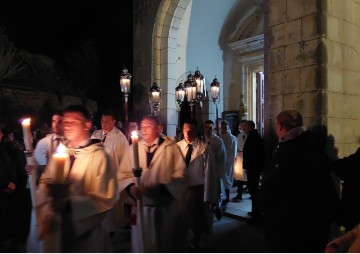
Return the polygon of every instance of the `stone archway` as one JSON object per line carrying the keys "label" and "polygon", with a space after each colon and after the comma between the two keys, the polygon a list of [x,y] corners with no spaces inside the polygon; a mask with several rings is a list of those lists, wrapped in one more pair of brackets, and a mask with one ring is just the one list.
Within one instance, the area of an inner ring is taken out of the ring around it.
{"label": "stone archway", "polygon": [[[174,103],[176,82],[179,75],[185,72],[186,58],[186,33],[189,20],[189,7],[191,10],[191,0],[177,0],[173,1],[167,0],[162,0],[159,7],[155,22],[154,33],[153,32],[152,65],[153,67],[151,71],[154,82],[155,81],[159,83],[162,90],[162,94],[160,108],[160,116],[167,124],[166,128],[168,136],[175,136],[176,132],[177,119],[176,104]],[[181,38],[184,43],[179,42],[177,38]]]}

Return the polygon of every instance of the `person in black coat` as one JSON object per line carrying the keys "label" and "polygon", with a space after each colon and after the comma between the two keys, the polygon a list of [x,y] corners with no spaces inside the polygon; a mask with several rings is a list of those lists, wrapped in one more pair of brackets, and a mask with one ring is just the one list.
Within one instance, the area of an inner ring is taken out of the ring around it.
{"label": "person in black coat", "polygon": [[340,207],[340,211],[338,221],[339,225],[343,226],[347,232],[354,228],[360,221],[360,149],[359,147],[355,153],[343,158],[337,160],[333,163],[332,168],[337,176],[343,181],[342,184],[341,196]]}
{"label": "person in black coat", "polygon": [[24,152],[24,147],[15,139],[13,132],[3,129],[4,136],[2,141],[2,145],[9,157],[11,166],[13,171],[14,176],[15,189],[8,196],[8,215],[6,218],[11,225],[7,230],[10,240],[7,251],[12,252],[26,252],[27,240],[30,231],[31,215],[31,210],[32,208],[30,191],[27,187],[28,176],[25,170],[26,160]]}
{"label": "person in black coat", "polygon": [[259,189],[260,177],[264,167],[265,157],[265,152],[264,143],[262,138],[259,134],[255,128],[255,123],[252,121],[246,121],[243,125],[243,130],[247,137],[244,144],[243,151],[243,167],[247,175],[247,184],[251,198],[252,210],[249,214],[251,217],[253,223],[261,222],[261,213],[259,201]]}
{"label": "person in black coat", "polygon": [[8,153],[2,141],[4,135],[2,129],[0,129],[0,217],[1,221],[0,232],[0,252],[9,252],[10,250],[11,239],[10,236],[11,222],[9,219],[9,215],[11,214],[10,207],[11,198],[16,186],[15,182],[16,180],[15,170]]}
{"label": "person in black coat", "polygon": [[285,110],[278,115],[276,121],[276,131],[279,141],[274,150],[269,164],[264,173],[264,178],[260,188],[261,204],[263,214],[265,234],[272,252],[324,252],[330,233],[331,224],[335,219],[339,198],[333,181],[327,169],[324,160],[323,152],[317,143],[317,139],[312,132],[306,130],[300,113],[294,110]]}

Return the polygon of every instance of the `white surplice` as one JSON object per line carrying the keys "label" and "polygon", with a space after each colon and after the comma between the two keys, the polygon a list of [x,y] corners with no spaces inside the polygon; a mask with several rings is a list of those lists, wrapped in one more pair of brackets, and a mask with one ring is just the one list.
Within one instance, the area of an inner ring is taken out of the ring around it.
{"label": "white surplice", "polygon": [[231,134],[230,130],[228,129],[226,133],[220,136],[222,139],[224,143],[226,150],[226,157],[225,170],[223,175],[222,176],[222,180],[225,189],[231,189],[232,185],[233,185],[234,175],[234,166],[237,150],[237,140],[235,136]]}
{"label": "white surplice", "polygon": [[[110,160],[101,143],[96,143],[80,149],[69,149],[68,153],[75,155],[75,160],[69,176],[70,188],[69,200],[71,207],[71,215],[75,236],[76,246],[73,246],[73,252],[106,252],[110,250],[109,240],[108,235],[101,226],[102,221],[115,202],[117,185],[116,176],[112,170],[110,164]],[[40,221],[39,226],[42,227],[42,220],[46,215],[54,213],[51,206],[45,179],[46,179],[48,172],[51,176],[51,163],[49,163],[38,186],[36,202],[36,207]],[[47,234],[43,240],[42,247],[42,252],[61,252],[61,248],[59,238],[59,230],[54,232]]]}
{"label": "white surplice", "polygon": [[[193,149],[189,166],[186,170],[185,177],[189,186],[193,187],[201,185],[204,185],[204,197],[203,201],[211,203],[216,205],[217,199],[217,192],[216,188],[217,184],[216,180],[217,174],[216,166],[213,153],[210,146],[202,141],[197,139],[192,143]],[[177,143],[185,159],[188,148],[187,147],[188,145],[184,139]]]}
{"label": "white surplice", "polygon": [[[188,219],[192,233],[191,242],[197,247],[203,237],[211,237],[213,220],[212,212],[210,208],[218,202],[218,181],[215,161],[214,159],[214,155],[210,146],[197,138],[192,144],[193,148],[189,165],[186,171],[185,177],[189,186],[190,195],[187,204]],[[188,149],[188,145],[184,139],[177,143],[185,159]]]}
{"label": "white surplice", "polygon": [[39,140],[35,147],[34,152],[34,156],[35,162],[39,165],[46,165],[48,160],[50,156],[54,151],[55,147],[54,141],[58,138],[59,138],[63,141],[60,142],[64,142],[64,137],[62,137],[54,133],[47,135],[43,138]]}
{"label": "white surplice", "polygon": [[[139,140],[138,146],[139,150],[139,163],[142,170],[141,181],[141,189],[146,190],[160,186],[165,187],[167,193],[171,194],[171,201],[161,205],[156,204],[156,202],[152,205],[145,205],[141,208],[137,208],[137,221],[136,225],[132,227],[132,242],[133,252],[183,252],[187,249],[184,249],[186,241],[187,226],[184,220],[184,212],[183,201],[187,188],[184,177],[185,169],[185,163],[179,148],[174,141],[166,137],[163,137],[164,141],[159,145],[159,138],[156,139],[151,150],[154,154],[150,164],[147,167],[147,148],[143,140]],[[128,185],[137,183],[132,171],[134,167],[133,148],[130,144],[130,148],[122,161],[118,173],[118,181],[119,189],[124,190]],[[156,199],[160,200],[165,197],[157,194]],[[149,200],[145,192],[142,200]],[[140,213],[141,209],[143,213],[142,219]],[[141,243],[141,236],[145,237]]]}
{"label": "white surplice", "polygon": [[[121,160],[126,152],[129,148],[129,144],[127,139],[123,133],[115,127],[106,134],[106,138],[103,143],[106,151],[109,155],[111,160],[111,166],[116,175],[119,168]],[[121,226],[125,225],[128,220],[125,214],[124,201],[126,196],[124,192],[117,191],[119,194],[117,201],[113,207],[108,213],[102,224],[108,232],[113,232]],[[103,140],[104,134],[103,130],[97,130],[92,134],[91,139],[96,139]]]}

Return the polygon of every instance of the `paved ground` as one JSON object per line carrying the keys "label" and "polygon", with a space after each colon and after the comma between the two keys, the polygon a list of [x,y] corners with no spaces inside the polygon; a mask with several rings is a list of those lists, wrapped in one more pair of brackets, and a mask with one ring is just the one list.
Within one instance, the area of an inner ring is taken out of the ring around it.
{"label": "paved ground", "polygon": [[213,236],[212,241],[202,248],[200,252],[225,253],[251,253],[258,252],[262,253],[269,252],[265,237],[263,233],[262,228],[252,226],[247,223],[233,218],[224,217],[219,221],[213,224]]}
{"label": "paved ground", "polygon": [[[244,192],[242,201],[237,203],[230,203],[220,222],[214,216],[213,232],[212,236],[202,242],[200,252],[207,253],[230,253],[235,252],[239,253],[248,252],[246,253],[258,252],[262,253],[269,252],[262,229],[261,227],[250,226],[247,222],[249,219],[247,212],[251,210],[251,201],[248,194]],[[130,229],[121,229],[114,233],[113,242],[113,252],[118,253],[127,253],[131,252],[131,233]],[[38,242],[34,236],[34,230],[36,227],[32,224],[32,236],[30,236],[28,244],[28,252],[40,252]],[[229,194],[231,198],[236,195],[236,190],[234,187]]]}
{"label": "paved ground", "polygon": [[[218,222],[214,217],[213,235],[207,239],[202,241],[200,252],[205,253],[247,253],[252,253],[261,252],[259,253],[269,252],[264,235],[261,228],[252,226],[243,221],[225,216]],[[116,232],[113,239],[113,252],[131,252],[130,237],[130,229],[123,229]]]}
{"label": "paved ground", "polygon": [[[230,202],[221,220],[219,222],[214,216],[213,232],[212,236],[207,239],[202,241],[201,248],[199,252],[206,253],[258,253],[256,252],[262,253],[269,252],[267,244],[263,233],[263,229],[259,226],[253,226],[248,224],[250,218],[247,214],[247,212],[251,211],[251,201],[248,193],[244,192],[243,195],[243,200],[239,202]],[[113,239],[113,252],[131,252],[130,237],[130,229],[123,229],[116,232]],[[230,195],[231,198],[236,195],[236,188],[232,188]]]}

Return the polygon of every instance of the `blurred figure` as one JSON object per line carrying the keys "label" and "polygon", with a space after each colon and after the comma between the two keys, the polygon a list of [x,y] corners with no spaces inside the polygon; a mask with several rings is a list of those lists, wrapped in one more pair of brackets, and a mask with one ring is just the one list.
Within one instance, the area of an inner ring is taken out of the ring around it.
{"label": "blurred figure", "polygon": [[184,121],[183,130],[184,139],[178,142],[177,143],[185,160],[186,164],[185,178],[188,184],[188,189],[190,193],[190,196],[187,201],[187,211],[189,214],[189,218],[191,237],[190,251],[197,251],[200,246],[201,239],[203,235],[212,233],[212,208],[218,203],[217,176],[215,157],[210,146],[210,145],[197,138],[198,128],[197,121],[194,119],[189,119]]}
{"label": "blurred figure", "polygon": [[335,219],[334,209],[337,205],[339,200],[334,183],[323,161],[323,153],[320,149],[314,134],[306,130],[301,114],[294,110],[287,110],[279,113],[276,119],[275,128],[279,143],[275,147],[269,165],[264,172],[264,178],[260,190],[265,232],[271,252],[313,252],[324,252],[329,237],[331,224]]}
{"label": "blurred figure", "polygon": [[129,196],[139,202],[133,202],[133,211],[135,216],[132,228],[132,252],[186,252],[186,238],[187,230],[184,211],[184,200],[186,192],[186,183],[184,178],[185,168],[185,164],[178,146],[169,138],[160,136],[159,122],[157,118],[153,116],[144,116],[141,122],[140,126],[142,137],[138,142],[138,156],[139,166],[142,170],[140,178],[134,177],[133,168],[139,167],[134,165],[134,144],[131,145],[122,162],[118,174],[119,186],[120,190],[126,190]]}
{"label": "blurred figure", "polygon": [[223,210],[226,210],[227,206],[230,201],[230,190],[233,184],[234,178],[234,165],[236,156],[237,148],[237,141],[235,136],[231,134],[231,131],[229,127],[229,122],[226,120],[222,120],[221,123],[221,129],[220,136],[224,143],[226,151],[226,158],[225,169],[222,175],[221,174],[222,183],[224,187],[225,191],[225,199],[223,200],[222,207]]}
{"label": "blurred figure", "polygon": [[116,175],[111,168],[111,163],[109,157],[104,148],[103,143],[90,139],[89,133],[91,126],[90,114],[84,106],[80,105],[70,105],[63,112],[63,123],[64,135],[67,141],[67,152],[70,158],[70,168],[67,174],[67,178],[70,183],[67,194],[63,197],[56,200],[50,192],[51,186],[45,181],[54,169],[51,165],[48,165],[40,180],[38,188],[36,192],[36,207],[39,217],[39,239],[42,240],[42,252],[111,252],[111,245],[109,235],[103,228],[101,223],[115,203],[117,195],[116,191],[117,187]]}
{"label": "blurred figure", "polygon": [[234,166],[234,184],[237,188],[237,194],[232,200],[232,202],[238,202],[242,200],[243,189],[244,185],[247,181],[247,176],[244,168],[243,167],[243,149],[247,136],[244,132],[243,127],[245,127],[245,124],[246,120],[241,120],[238,126],[239,133],[237,136],[237,151],[236,160]]}

